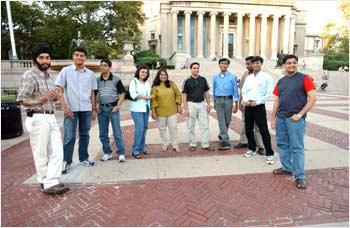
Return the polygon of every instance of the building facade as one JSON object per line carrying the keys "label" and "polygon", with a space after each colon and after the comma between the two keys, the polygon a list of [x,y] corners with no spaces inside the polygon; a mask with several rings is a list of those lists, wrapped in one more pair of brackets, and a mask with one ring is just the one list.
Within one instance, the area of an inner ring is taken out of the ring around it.
{"label": "building facade", "polygon": [[214,58],[221,57],[238,58],[243,58],[249,55],[260,55],[265,58],[276,59],[278,53],[282,51],[285,53],[294,53],[298,55],[304,55],[305,33],[306,24],[305,21],[305,11],[297,10],[295,6],[295,0],[195,0],[191,1],[180,0],[168,1],[164,0],[159,2],[159,14],[148,18],[142,28],[144,36],[143,39],[142,49],[153,49],[162,57],[166,59],[189,58]]}

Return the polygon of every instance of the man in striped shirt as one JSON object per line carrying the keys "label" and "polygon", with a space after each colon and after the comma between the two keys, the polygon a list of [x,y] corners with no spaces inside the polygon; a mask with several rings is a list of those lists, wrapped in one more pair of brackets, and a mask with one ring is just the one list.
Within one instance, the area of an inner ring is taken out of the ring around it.
{"label": "man in striped shirt", "polygon": [[113,158],[108,135],[109,121],[112,125],[114,139],[117,147],[119,156],[118,158],[119,162],[125,162],[125,150],[121,128],[120,123],[120,107],[125,97],[126,90],[120,78],[112,74],[110,70],[112,65],[111,61],[108,59],[103,59],[100,63],[101,76],[97,78],[97,85],[98,89],[97,98],[97,105],[96,109],[98,113],[98,118],[100,135],[100,139],[103,146],[103,150],[104,154],[101,160],[103,161],[107,161]]}

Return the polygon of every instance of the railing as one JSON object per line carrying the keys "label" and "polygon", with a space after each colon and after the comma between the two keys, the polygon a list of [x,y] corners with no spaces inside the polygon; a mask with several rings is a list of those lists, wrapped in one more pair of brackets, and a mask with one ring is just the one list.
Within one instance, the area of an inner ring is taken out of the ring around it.
{"label": "railing", "polygon": [[1,64],[2,69],[16,69],[31,68],[33,65],[33,61],[31,60],[3,60],[2,59]]}

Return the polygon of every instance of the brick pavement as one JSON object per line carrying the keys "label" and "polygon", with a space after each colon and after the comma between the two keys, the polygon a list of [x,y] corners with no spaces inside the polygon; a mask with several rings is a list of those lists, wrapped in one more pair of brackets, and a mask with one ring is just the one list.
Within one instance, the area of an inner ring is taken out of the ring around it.
{"label": "brick pavement", "polygon": [[[261,173],[207,177],[180,178],[136,181],[107,184],[71,184],[71,191],[61,196],[47,196],[41,193],[37,184],[28,185],[22,183],[35,173],[29,141],[26,140],[6,150],[1,153],[2,191],[1,205],[2,209],[2,226],[295,226],[349,221],[349,167],[307,170],[307,176],[308,186],[307,190],[298,190],[292,177],[286,176],[274,176],[270,173]],[[348,134],[313,123],[309,123],[308,136],[324,141],[343,149],[348,149]],[[162,157],[191,156],[205,156],[241,154],[244,150],[236,150],[232,149],[224,153],[217,151],[210,153],[200,150],[193,153],[189,153],[185,144],[179,145],[183,152],[178,154],[173,152],[160,153],[160,145],[153,144],[148,147],[152,153],[145,158],[149,159]],[[323,107],[328,110],[316,110],[319,114],[336,117],[343,120],[345,116],[333,110],[326,108],[338,106],[322,103],[317,108]],[[127,147],[131,146],[133,126],[124,126],[123,130]],[[241,122],[235,116],[230,128],[236,132],[240,132]],[[129,120],[131,115],[123,115],[122,120]],[[150,122],[150,129],[157,127],[155,122]],[[178,122],[183,122],[184,118],[180,117]],[[216,113],[211,113],[214,118]]]}

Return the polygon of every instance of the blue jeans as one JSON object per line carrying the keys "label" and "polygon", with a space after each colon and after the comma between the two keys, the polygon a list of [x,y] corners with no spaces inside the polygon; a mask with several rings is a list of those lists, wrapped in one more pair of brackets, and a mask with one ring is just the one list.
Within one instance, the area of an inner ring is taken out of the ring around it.
{"label": "blue jeans", "polygon": [[76,136],[76,130],[78,123],[79,125],[79,161],[83,161],[87,160],[89,156],[88,151],[89,140],[90,136],[89,135],[89,131],[91,127],[92,115],[92,111],[86,111],[82,112],[73,112],[73,118],[64,117],[64,161],[71,165],[73,155]]}
{"label": "blue jeans", "polygon": [[118,149],[118,154],[120,155],[124,155],[125,153],[125,149],[123,139],[123,137],[120,124],[120,115],[119,111],[117,112],[112,112],[113,107],[109,106],[104,106],[100,105],[100,112],[98,115],[98,119],[100,135],[99,135],[103,148],[103,152],[106,154],[111,154],[112,152],[108,135],[109,127],[109,122],[111,121],[114,139],[117,147]]}
{"label": "blue jeans", "polygon": [[135,125],[134,136],[134,142],[132,148],[132,153],[135,154],[141,153],[145,151],[146,150],[145,146],[145,142],[146,134],[148,128],[148,124],[149,112],[131,112],[132,117]]}
{"label": "blue jeans", "polygon": [[276,139],[280,157],[281,163],[284,170],[292,172],[296,179],[305,179],[304,166],[304,162],[305,158],[304,153],[304,139],[306,123],[304,118],[301,118],[299,121],[295,122],[287,118],[285,119],[277,118],[276,123]]}

